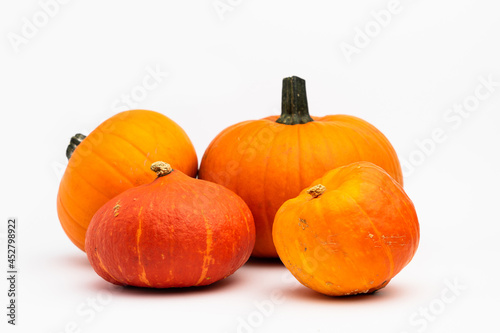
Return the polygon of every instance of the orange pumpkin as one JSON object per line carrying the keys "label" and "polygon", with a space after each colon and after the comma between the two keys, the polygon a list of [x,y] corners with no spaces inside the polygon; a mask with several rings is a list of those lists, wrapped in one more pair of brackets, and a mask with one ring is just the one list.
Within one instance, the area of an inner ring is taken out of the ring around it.
{"label": "orange pumpkin", "polygon": [[399,183],[392,178],[382,169],[368,162],[359,162],[332,170],[316,181],[296,197],[285,202],[276,214],[273,229],[273,239],[279,256],[284,264],[297,279],[304,285],[326,295],[339,296],[373,292],[383,287],[410,262],[416,252],[419,241],[419,225],[414,206]]}
{"label": "orange pumpkin", "polygon": [[368,161],[376,164],[383,168],[395,179],[402,184],[403,180],[401,169],[397,156],[392,146],[385,136],[373,126],[361,119],[346,115],[333,115],[322,117],[309,117],[305,87],[305,81],[296,77],[283,79],[282,113],[280,117],[273,116],[259,120],[241,122],[222,131],[211,143],[204,154],[199,171],[199,177],[226,186],[242,197],[248,204],[254,216],[257,233],[256,243],[253,255],[260,257],[276,257],[277,253],[272,241],[272,225],[276,211],[287,200],[295,196],[306,186],[329,170],[358,161]]}
{"label": "orange pumpkin", "polygon": [[73,138],[67,152],[69,162],[60,184],[57,200],[57,211],[62,226],[67,235],[76,246],[83,250],[86,230],[94,213],[105,203],[118,194],[128,189],[154,180],[154,175],[149,170],[150,162],[161,159],[169,159],[174,167],[190,176],[195,177],[197,172],[197,157],[192,143],[182,128],[170,119],[160,113],[144,110],[132,110],[117,114],[102,123],[86,137],[82,135],[78,135]]}
{"label": "orange pumpkin", "polygon": [[93,268],[103,278],[113,284],[160,288],[199,286],[211,284],[232,274],[249,259],[255,240],[255,230],[251,212],[242,199],[229,190],[217,184],[189,177],[162,162],[155,162],[150,168],[158,173],[158,178],[151,183],[130,189],[120,194],[102,206],[93,217],[88,229],[86,241],[86,253]]}

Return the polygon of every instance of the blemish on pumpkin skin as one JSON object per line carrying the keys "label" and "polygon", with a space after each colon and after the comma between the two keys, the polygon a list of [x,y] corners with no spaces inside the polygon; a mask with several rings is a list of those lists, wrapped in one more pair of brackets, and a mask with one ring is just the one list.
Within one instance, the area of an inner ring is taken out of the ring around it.
{"label": "blemish on pumpkin skin", "polygon": [[305,230],[305,228],[309,227],[306,220],[304,219],[299,218],[299,226],[303,229],[301,230]]}
{"label": "blemish on pumpkin skin", "polygon": [[117,217],[119,214],[119,209],[121,208],[120,201],[119,199],[118,202],[116,204],[113,208],[114,213],[114,217]]}

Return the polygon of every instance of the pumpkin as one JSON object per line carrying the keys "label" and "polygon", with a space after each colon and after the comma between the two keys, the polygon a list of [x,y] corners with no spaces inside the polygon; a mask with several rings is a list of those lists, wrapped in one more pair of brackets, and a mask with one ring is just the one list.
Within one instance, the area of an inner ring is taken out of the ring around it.
{"label": "pumpkin", "polygon": [[369,161],[383,168],[398,182],[403,183],[401,167],[393,147],[382,133],[364,120],[349,115],[331,115],[323,117],[313,117],[309,116],[305,86],[305,81],[297,77],[283,79],[282,104],[282,113],[280,117],[272,116],[259,120],[244,121],[225,129],[210,143],[203,156],[199,172],[199,178],[218,183],[227,187],[242,197],[250,207],[255,220],[257,236],[253,255],[259,257],[278,257],[272,241],[272,225],[276,211],[285,201],[297,195],[305,187],[331,169],[358,161]]}
{"label": "pumpkin", "polygon": [[328,172],[323,177],[315,181],[295,198],[288,200],[281,206],[276,215],[273,228],[273,239],[279,256],[283,263],[302,284],[316,291],[327,295],[338,296],[373,292],[383,287],[410,262],[416,252],[419,241],[419,225],[414,206],[399,183],[379,167],[367,162],[357,162]]}
{"label": "pumpkin", "polygon": [[170,119],[160,113],[144,110],[132,110],[117,114],[102,123],[86,137],[80,133],[73,137],[67,151],[69,161],[59,187],[57,199],[57,210],[60,222],[69,239],[78,247],[83,250],[86,230],[94,213],[105,203],[118,194],[129,188],[151,182],[155,178],[149,170],[149,165],[153,161],[161,159],[169,159],[174,167],[190,176],[195,177],[197,173],[197,157],[192,143],[182,128]]}
{"label": "pumpkin", "polygon": [[152,163],[151,169],[158,173],[158,178],[151,183],[130,189],[120,194],[102,206],[93,217],[88,229],[85,247],[88,258],[95,271],[104,279],[115,284],[159,288],[199,286],[211,284],[232,274],[249,259],[255,240],[255,229],[251,212],[242,199],[229,190],[217,184],[189,177],[164,162]]}

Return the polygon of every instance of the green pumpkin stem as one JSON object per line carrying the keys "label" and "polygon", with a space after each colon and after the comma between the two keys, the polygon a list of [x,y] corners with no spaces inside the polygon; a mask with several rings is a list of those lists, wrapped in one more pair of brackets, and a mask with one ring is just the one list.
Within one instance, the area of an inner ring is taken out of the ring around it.
{"label": "green pumpkin stem", "polygon": [[68,161],[71,157],[76,148],[86,137],[85,135],[78,133],[72,137],[68,146],[67,147],[66,152],[66,156],[68,159]]}
{"label": "green pumpkin stem", "polygon": [[306,91],[305,84],[305,80],[295,76],[283,78],[282,99],[282,112],[280,117],[275,122],[288,125],[303,124],[314,121],[309,114]]}

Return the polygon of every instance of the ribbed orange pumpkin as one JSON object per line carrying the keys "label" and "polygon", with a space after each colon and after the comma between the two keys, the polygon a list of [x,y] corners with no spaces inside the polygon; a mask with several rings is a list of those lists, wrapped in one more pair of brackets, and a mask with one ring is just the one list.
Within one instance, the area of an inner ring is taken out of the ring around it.
{"label": "ribbed orange pumpkin", "polygon": [[93,217],[88,229],[86,241],[86,252],[92,266],[97,273],[106,280],[114,284],[161,288],[199,286],[211,284],[232,274],[249,259],[255,240],[255,228],[250,210],[241,198],[226,188],[214,183],[191,178],[161,162],[155,162],[150,168],[158,173],[158,178],[151,183],[130,189],[120,194],[102,206]]}
{"label": "ribbed orange pumpkin", "polygon": [[259,120],[241,122],[222,131],[211,143],[204,154],[198,177],[224,185],[242,197],[247,203],[252,211],[256,225],[257,237],[253,255],[260,257],[276,257],[277,253],[272,241],[272,225],[276,211],[287,200],[295,196],[306,186],[329,170],[358,161],[368,161],[376,164],[383,168],[402,185],[403,180],[401,169],[397,156],[392,146],[385,136],[372,125],[356,117],[344,115],[333,115],[322,117],[309,117],[304,80],[296,77],[283,79],[282,113],[280,117],[274,116]]}
{"label": "ribbed orange pumpkin", "polygon": [[[75,149],[73,144],[68,147],[68,164],[60,184],[57,200],[57,211],[62,226],[67,235],[76,246],[83,250],[86,230],[94,213],[105,203],[118,194],[129,188],[151,182],[155,178],[149,169],[150,162],[163,159],[171,161],[172,166],[190,176],[195,177],[197,172],[197,157],[192,143],[182,128],[169,118],[157,112],[144,110],[132,110],[117,114],[102,123],[86,137],[79,135],[83,140]],[[72,143],[78,140],[74,136]]]}
{"label": "ribbed orange pumpkin", "polygon": [[413,257],[417,249],[419,241],[419,225],[414,206],[398,182],[392,179],[383,169],[368,162],[357,162],[328,172],[296,197],[285,202],[277,212],[273,228],[273,238],[279,256],[284,264],[302,284],[324,294],[336,296],[370,293],[387,285],[391,279],[407,265]]}

